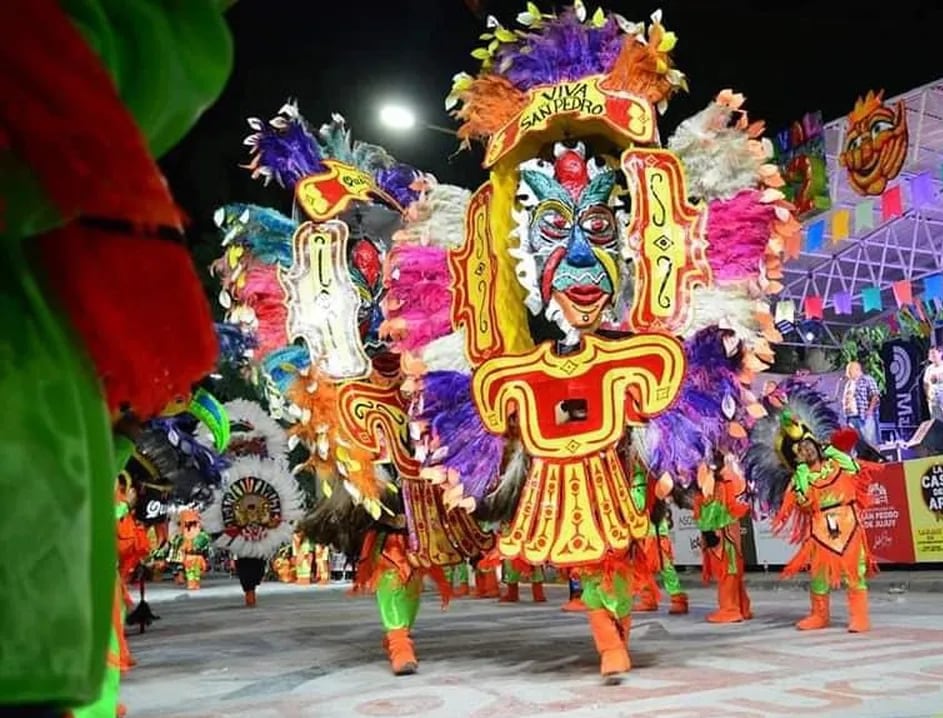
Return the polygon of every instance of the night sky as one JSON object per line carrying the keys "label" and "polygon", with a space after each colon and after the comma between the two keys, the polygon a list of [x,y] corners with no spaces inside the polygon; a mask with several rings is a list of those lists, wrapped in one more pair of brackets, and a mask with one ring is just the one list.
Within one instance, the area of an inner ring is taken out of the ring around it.
{"label": "night sky", "polygon": [[[332,111],[344,114],[355,138],[383,145],[399,159],[436,175],[442,181],[475,187],[484,179],[478,147],[448,160],[458,147],[454,137],[425,130],[402,135],[380,128],[375,115],[384,99],[409,103],[425,122],[454,127],[442,104],[456,72],[474,72],[478,62],[469,56],[484,28],[484,14],[476,17],[464,0],[414,0],[361,2],[326,0],[240,0],[227,14],[235,38],[235,67],[222,97],[162,163],[177,199],[191,219],[190,238],[197,255],[211,256],[212,210],[229,201],[250,201],[290,211],[290,196],[274,184],[266,190],[238,166],[248,158],[242,139],[250,132],[244,120],[250,115],[269,119],[289,97],[297,98],[302,113],[316,126],[328,120]],[[943,3],[936,1],[883,3],[843,2],[682,0],[660,2],[612,0],[603,6],[638,22],[661,6],[666,27],[680,37],[674,55],[678,67],[689,76],[690,95],[677,94],[659,128],[665,138],[680,120],[702,108],[720,90],[728,87],[745,94],[751,118],[765,119],[771,132],[813,110],[822,110],[826,121],[845,115],[861,92],[884,87],[889,97],[943,76]],[[481,4],[505,24],[511,26],[524,1],[484,0]],[[560,3],[537,2],[546,12]],[[597,4],[587,1],[591,13]]]}

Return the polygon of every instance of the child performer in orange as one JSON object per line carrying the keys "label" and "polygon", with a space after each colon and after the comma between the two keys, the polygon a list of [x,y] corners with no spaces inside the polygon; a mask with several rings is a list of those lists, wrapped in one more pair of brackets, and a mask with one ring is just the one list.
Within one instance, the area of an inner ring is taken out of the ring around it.
{"label": "child performer in orange", "polygon": [[715,578],[718,584],[718,610],[708,615],[706,621],[714,623],[734,623],[753,618],[750,601],[744,582],[744,563],[741,538],[740,519],[749,513],[750,507],[740,499],[746,493],[746,483],[737,461],[731,454],[723,456],[721,468],[712,470],[704,466],[699,470],[698,483],[700,490],[695,497],[694,518],[702,534],[703,576],[706,583]]}
{"label": "child performer in orange", "polygon": [[786,398],[781,409],[756,424],[751,433],[751,447],[746,458],[749,476],[756,484],[759,499],[773,509],[778,509],[773,521],[773,531],[787,535],[800,548],[784,569],[783,577],[790,577],[805,569],[811,573],[811,612],[796,624],[799,630],[821,629],[830,626],[829,590],[847,584],[849,615],[848,632],[867,632],[870,628],[866,577],[874,571],[874,562],[859,513],[868,503],[868,469],[847,454],[858,440],[854,430],[840,428],[838,417],[818,391],[797,382],[789,382],[783,387]]}

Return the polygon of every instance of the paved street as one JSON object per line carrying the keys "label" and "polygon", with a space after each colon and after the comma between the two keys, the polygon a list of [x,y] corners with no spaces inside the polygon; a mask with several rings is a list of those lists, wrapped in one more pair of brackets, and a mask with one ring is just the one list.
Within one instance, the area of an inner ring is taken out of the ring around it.
{"label": "paved street", "polygon": [[584,716],[648,718],[759,718],[766,716],[816,716],[834,718],[909,718],[943,716],[943,601],[938,593],[906,592],[875,586],[872,597],[873,632],[861,636],[846,633],[844,593],[834,595],[834,628],[800,635],[791,625],[807,608],[807,596],[799,589],[758,589],[753,592],[756,619],[746,624],[713,627],[702,620],[713,605],[714,591],[698,588],[691,592],[691,615],[636,614],[631,647],[634,669],[622,687],[602,687],[585,617],[559,612],[566,589],[549,587],[549,604],[532,605],[522,585],[522,602],[515,606],[459,598],[443,614],[434,595],[427,593],[415,635],[421,673],[397,679],[390,674],[380,644],[381,632],[371,598],[347,598],[342,587],[299,587],[264,583],[256,609],[244,609],[237,582],[217,579],[195,594],[159,584],[148,595],[155,613],[161,617],[146,634],[129,638],[139,665],[124,677],[123,696],[131,718],[335,718],[360,716],[434,718],[580,718]]}

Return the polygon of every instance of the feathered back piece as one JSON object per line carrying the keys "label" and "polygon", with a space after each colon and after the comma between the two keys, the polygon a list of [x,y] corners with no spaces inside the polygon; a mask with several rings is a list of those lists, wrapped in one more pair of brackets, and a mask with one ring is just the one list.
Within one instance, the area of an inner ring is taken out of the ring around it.
{"label": "feathered back piece", "polygon": [[397,162],[385,149],[379,146],[352,140],[344,118],[338,114],[332,115],[331,121],[315,132],[301,114],[296,103],[290,99],[267,124],[258,118],[249,118],[248,123],[253,132],[244,142],[250,149],[251,158],[246,168],[252,172],[253,178],[261,178],[266,185],[274,178],[279,185],[291,191],[303,177],[325,172],[324,160],[334,160],[371,174],[377,186],[404,207],[416,199],[419,193],[410,187],[421,174],[413,168]]}
{"label": "feathered back piece", "polygon": [[799,232],[800,226],[793,214],[794,210],[779,189],[784,184],[778,169],[772,162],[773,150],[770,140],[763,137],[763,122],[751,122],[742,107],[745,97],[724,89],[707,108],[681,123],[667,145],[677,155],[685,167],[690,194],[708,202],[707,238],[709,246],[707,254],[714,278],[712,286],[698,289],[694,294],[695,310],[691,332],[712,324],[732,329],[759,362],[751,368],[759,371],[774,360],[770,344],[781,341],[782,337],[776,329],[767,299],[782,290],[782,255],[789,237]]}
{"label": "feathered back piece", "polygon": [[745,477],[762,510],[777,510],[781,504],[795,467],[795,457],[792,452],[796,443],[804,438],[813,438],[822,446],[827,445],[840,425],[839,418],[825,396],[815,388],[797,380],[788,380],[777,388],[784,400],[781,406],[771,406],[768,415],[755,423],[749,435],[749,447],[744,460]]}
{"label": "feathered back piece", "polygon": [[392,341],[391,350],[402,355],[418,357],[427,345],[452,333],[451,311],[453,278],[448,265],[448,250],[461,245],[464,237],[465,212],[470,196],[469,191],[454,186],[437,184],[427,177],[424,193],[407,209],[408,224],[393,236],[393,246],[384,263],[384,285],[386,292],[382,306],[385,319],[380,332]]}
{"label": "feathered back piece", "polygon": [[472,56],[482,61],[477,78],[462,72],[454,78],[452,91],[446,102],[446,109],[452,111],[463,122],[457,134],[463,141],[486,140],[527,106],[527,91],[538,86],[576,80],[593,75],[605,75],[601,87],[612,92],[630,92],[664,111],[671,94],[686,87],[684,75],[672,67],[669,55],[676,42],[676,36],[662,27],[660,10],[653,14],[646,34],[645,23],[632,23],[616,13],[605,13],[601,8],[589,14],[582,0],[578,1],[558,15],[544,14],[531,2],[517,19],[524,29],[512,30],[503,27],[492,17],[488,17],[488,31],[480,37],[489,44],[473,51]]}

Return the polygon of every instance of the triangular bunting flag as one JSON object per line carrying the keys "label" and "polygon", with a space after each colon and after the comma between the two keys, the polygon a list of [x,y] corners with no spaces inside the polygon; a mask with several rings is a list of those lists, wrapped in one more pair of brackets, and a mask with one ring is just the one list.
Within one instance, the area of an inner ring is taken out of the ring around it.
{"label": "triangular bunting flag", "polygon": [[918,207],[935,202],[935,194],[932,177],[929,172],[923,172],[912,179],[910,184],[911,194],[911,201],[914,207]]}
{"label": "triangular bunting flag", "polygon": [[882,196],[882,204],[881,208],[883,221],[887,222],[892,219],[901,216],[903,212],[902,205],[902,194],[900,185],[896,185],[885,190]]}
{"label": "triangular bunting flag", "polygon": [[858,203],[855,208],[855,230],[856,234],[860,233],[865,230],[874,228],[874,202],[870,199],[866,199]]}
{"label": "triangular bunting flag", "polygon": [[923,278],[924,298],[930,300],[943,299],[943,275],[939,274],[927,276]]}
{"label": "triangular bunting flag", "polygon": [[795,322],[795,304],[793,300],[782,300],[777,303],[775,314],[775,322],[778,324],[782,322],[791,324]]}
{"label": "triangular bunting flag", "polygon": [[822,319],[824,315],[823,297],[819,296],[806,296],[804,302],[805,315],[807,319]]}
{"label": "triangular bunting flag", "polygon": [[832,216],[832,228],[831,239],[832,243],[848,238],[850,233],[850,211],[846,209],[837,209]]}
{"label": "triangular bunting flag", "polygon": [[852,297],[850,293],[842,291],[834,294],[832,299],[834,311],[838,315],[848,315],[852,314]]}
{"label": "triangular bunting flag", "polygon": [[881,291],[879,287],[864,287],[861,292],[862,296],[863,308],[865,312],[875,311],[879,311],[883,309],[883,305],[881,295]]}
{"label": "triangular bunting flag", "polygon": [[913,303],[912,284],[910,280],[905,279],[893,283],[892,288],[895,299],[899,308]]}
{"label": "triangular bunting flag", "polygon": [[805,248],[807,252],[815,252],[821,249],[824,243],[824,237],[825,223],[824,219],[819,219],[807,226],[806,231],[806,244]]}

